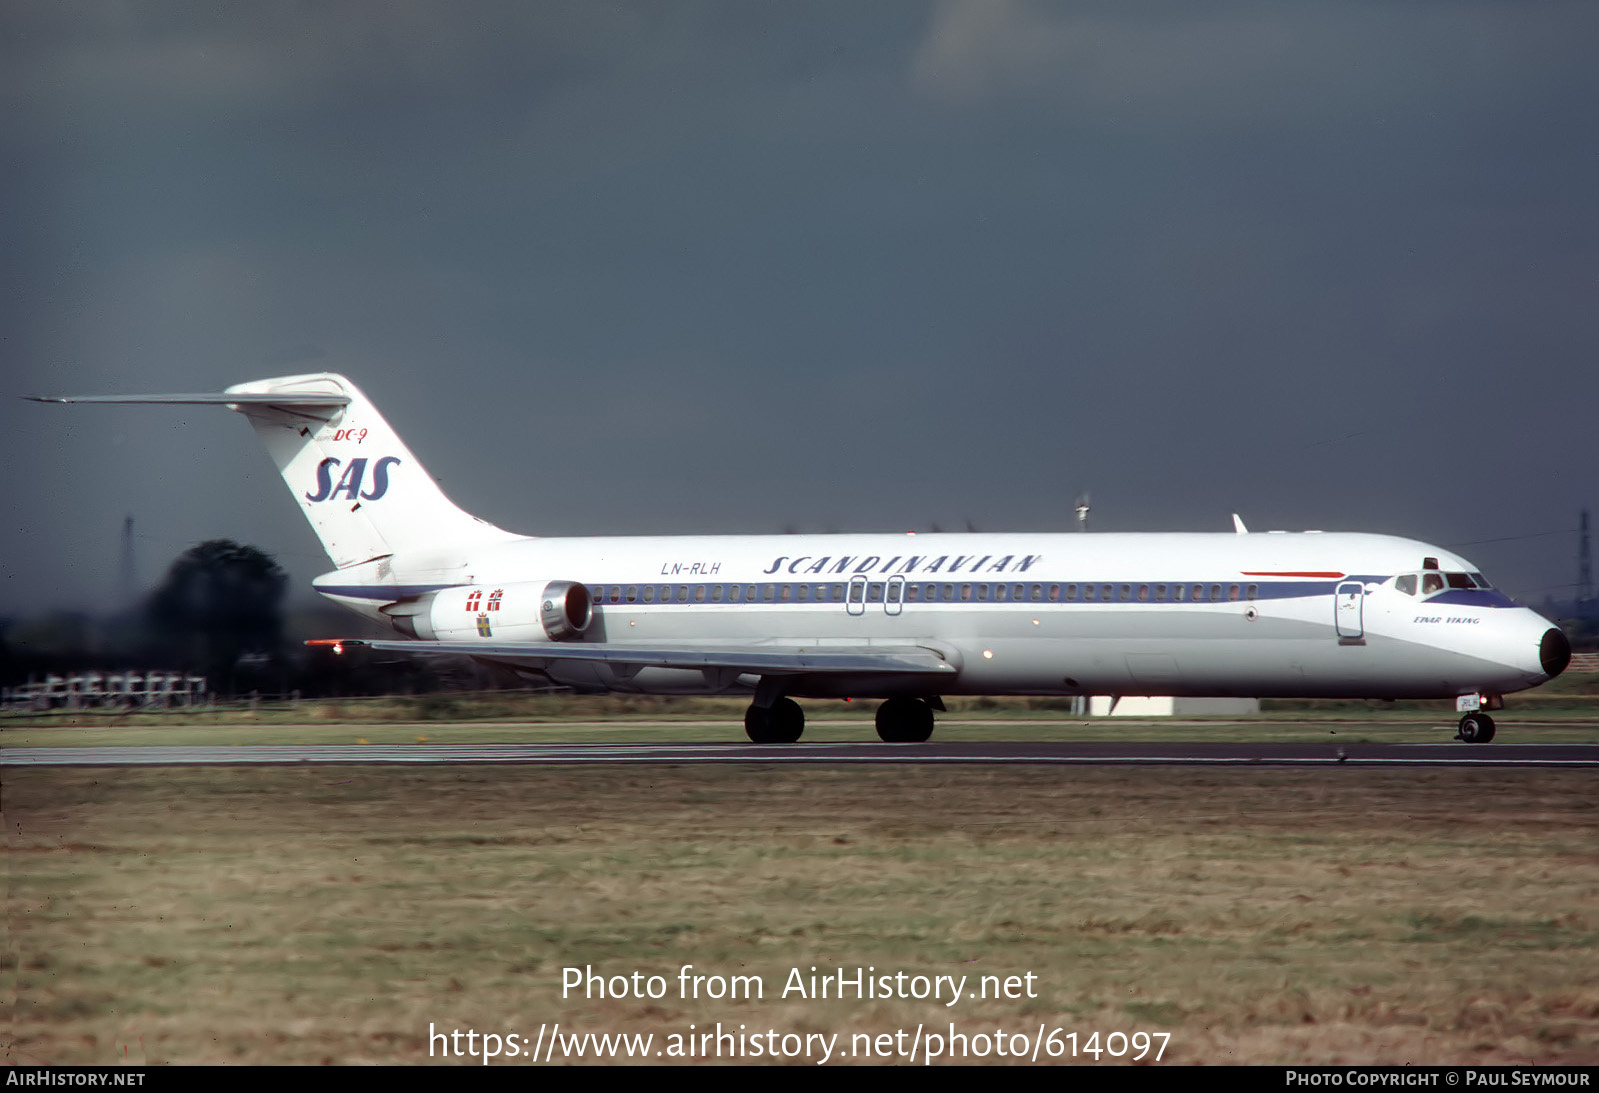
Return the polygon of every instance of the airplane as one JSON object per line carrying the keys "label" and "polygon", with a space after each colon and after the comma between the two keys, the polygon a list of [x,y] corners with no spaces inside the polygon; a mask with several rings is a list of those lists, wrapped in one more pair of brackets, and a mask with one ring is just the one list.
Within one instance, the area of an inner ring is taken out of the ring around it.
{"label": "airplane", "polygon": [[1147,695],[1455,700],[1462,742],[1488,743],[1505,694],[1543,684],[1566,669],[1572,650],[1560,628],[1496,590],[1474,565],[1450,551],[1415,540],[1376,534],[1249,532],[1238,518],[1232,533],[730,535],[557,538],[516,535],[468,514],[451,502],[369,400],[345,376],[323,373],[246,382],[218,393],[34,398],[47,403],[219,404],[246,416],[336,567],[312,581],[319,594],[396,631],[396,640],[316,639],[315,645],[468,656],[582,692],[747,696],[746,735],[762,745],[797,741],[806,718],[795,698],[880,698],[875,721],[882,741],[912,743],[929,740],[945,696]]}

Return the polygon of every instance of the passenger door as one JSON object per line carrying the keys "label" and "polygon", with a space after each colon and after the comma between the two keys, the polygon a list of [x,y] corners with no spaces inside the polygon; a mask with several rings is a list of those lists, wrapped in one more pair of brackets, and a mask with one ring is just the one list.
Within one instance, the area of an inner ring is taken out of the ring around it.
{"label": "passenger door", "polygon": [[1345,581],[1337,585],[1334,598],[1336,632],[1340,642],[1356,642],[1363,638],[1363,615],[1364,583],[1359,581]]}

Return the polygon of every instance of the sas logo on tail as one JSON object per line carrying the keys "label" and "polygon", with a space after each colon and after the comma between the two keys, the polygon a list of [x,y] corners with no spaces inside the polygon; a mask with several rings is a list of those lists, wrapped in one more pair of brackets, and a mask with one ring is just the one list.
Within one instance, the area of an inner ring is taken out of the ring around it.
{"label": "sas logo on tail", "polygon": [[365,457],[351,459],[335,484],[333,470],[342,464],[339,458],[324,458],[317,467],[317,491],[303,495],[309,502],[322,502],[341,497],[351,501],[358,499],[372,501],[382,498],[389,488],[389,468],[402,462],[398,457],[386,456],[379,459],[373,464],[370,489],[362,492],[368,461]]}

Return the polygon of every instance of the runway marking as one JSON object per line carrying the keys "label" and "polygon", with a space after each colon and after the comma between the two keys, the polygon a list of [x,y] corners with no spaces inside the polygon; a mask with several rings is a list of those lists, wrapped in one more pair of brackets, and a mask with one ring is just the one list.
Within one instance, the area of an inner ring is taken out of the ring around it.
{"label": "runway marking", "polygon": [[[1015,751],[948,752],[949,745],[896,745],[854,742],[816,745],[669,744],[283,745],[10,748],[0,752],[0,766],[181,766],[192,765],[583,764],[587,763],[682,764],[947,764],[1068,765],[1359,766],[1599,767],[1599,745],[1513,745],[1518,751],[1525,748],[1576,750],[1576,757],[1526,756],[1464,749],[1469,745],[1433,743],[1357,746],[1364,754],[1286,755],[1256,750],[1252,744],[1231,745],[1232,754],[1092,754],[1092,744],[1018,745]],[[1427,756],[1370,754],[1372,748],[1433,749],[1439,753]],[[1207,744],[1208,751],[1230,745]]]}

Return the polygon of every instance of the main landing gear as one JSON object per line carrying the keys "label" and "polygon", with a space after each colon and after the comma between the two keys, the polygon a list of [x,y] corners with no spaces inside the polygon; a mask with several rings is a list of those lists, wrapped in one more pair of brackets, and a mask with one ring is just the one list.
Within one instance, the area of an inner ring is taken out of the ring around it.
{"label": "main landing gear", "polygon": [[1495,736],[1495,725],[1493,719],[1484,712],[1469,712],[1460,719],[1456,739],[1466,743],[1489,743]]}
{"label": "main landing gear", "polygon": [[897,743],[918,743],[927,741],[931,736],[934,726],[934,715],[932,706],[925,700],[918,698],[892,698],[883,702],[878,708],[875,719],[878,734],[884,742]]}
{"label": "main landing gear", "polygon": [[[934,708],[942,709],[937,700],[903,697],[887,699],[879,707],[876,714],[876,729],[882,741],[894,743],[918,743],[928,741],[934,728]],[[746,734],[752,742],[759,744],[795,743],[803,733],[805,718],[802,708],[790,698],[778,697],[768,708],[753,704],[747,708],[744,721]]]}
{"label": "main landing gear", "polygon": [[790,698],[779,697],[766,709],[753,704],[747,710],[745,716],[745,731],[751,742],[760,744],[791,743],[798,741],[803,731],[805,718],[802,708]]}

